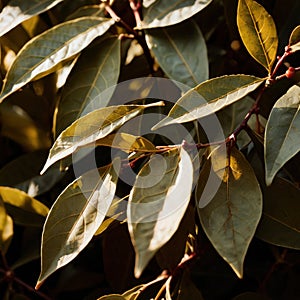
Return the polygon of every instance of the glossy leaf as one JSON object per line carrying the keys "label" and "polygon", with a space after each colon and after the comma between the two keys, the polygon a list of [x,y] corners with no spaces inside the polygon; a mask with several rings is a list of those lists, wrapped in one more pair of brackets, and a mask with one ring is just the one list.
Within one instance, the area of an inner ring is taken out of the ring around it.
{"label": "glossy leaf", "polygon": [[29,82],[53,71],[57,68],[62,61],[64,61],[78,53],[90,44],[95,38],[104,34],[114,22],[112,19],[107,19],[95,17],[84,17],[78,19],[65,22],[58,25],[35,37],[23,46],[7,73],[0,97],[0,102],[9,95],[22,87]]}
{"label": "glossy leaf", "polygon": [[193,87],[202,82],[208,79],[208,61],[206,45],[204,38],[197,24],[192,20],[178,25],[157,29],[147,30],[146,33],[147,42],[149,47],[153,52],[160,66],[168,76],[170,78],[186,85]]}
{"label": "glossy leaf", "polygon": [[163,27],[176,24],[190,18],[197,13],[206,7],[213,0],[172,0],[168,1],[158,0],[159,1],[154,1],[144,4],[143,14],[144,16],[142,23],[137,27],[142,28],[148,28]]}
{"label": "glossy leaf", "polygon": [[299,216],[300,204],[299,200],[300,194],[300,190],[289,182],[281,178],[276,178],[271,186],[263,188],[264,201],[262,218],[257,229],[256,236],[261,239],[269,243],[279,246],[300,250],[300,223]]}
{"label": "glossy leaf", "polygon": [[249,245],[252,239],[261,216],[262,208],[262,196],[258,182],[252,169],[248,162],[242,154],[236,148],[232,148],[227,158],[227,166],[224,168],[220,167],[219,161],[224,159],[222,155],[220,148],[218,148],[211,153],[213,167],[217,175],[222,181],[221,185],[210,203],[198,211],[203,228],[214,247],[223,258],[232,268],[239,278],[243,278],[243,263]]}
{"label": "glossy leaf", "polygon": [[94,111],[78,119],[74,122],[59,135],[51,149],[46,163],[41,173],[44,173],[47,168],[57,161],[75,152],[79,148],[92,143],[107,136],[113,131],[142,112],[146,107],[159,106],[163,105],[162,101],[147,105],[125,105],[104,107]]}
{"label": "glossy leaf", "polygon": [[289,41],[289,45],[291,49],[293,52],[298,51],[300,50],[300,25],[293,30],[293,31],[290,37]]}
{"label": "glossy leaf", "polygon": [[160,127],[175,123],[182,123],[196,120],[216,112],[229,105],[239,100],[257,88],[265,79],[247,75],[228,75],[215,78],[202,83],[185,93],[176,103],[170,111],[167,117],[154,126],[153,129],[156,129]]}
{"label": "glossy leaf", "polygon": [[0,197],[0,251],[4,254],[5,254],[9,246],[11,240],[13,236],[13,222],[11,218],[6,212],[5,208],[4,203]]}
{"label": "glossy leaf", "polygon": [[169,151],[161,155],[154,155],[146,165],[140,171],[129,197],[129,201],[127,210],[128,226],[134,248],[136,253],[135,276],[139,277],[153,256],[173,235],[176,231],[183,217],[188,205],[192,191],[193,177],[193,165],[189,154],[182,148]]}
{"label": "glossy leaf", "polygon": [[11,0],[8,5],[5,6],[0,15],[0,37],[24,21],[32,17],[50,9],[64,0],[25,0],[27,1],[21,0]]}
{"label": "glossy leaf", "polygon": [[128,300],[121,295],[117,294],[112,294],[110,295],[106,295],[99,298],[96,300]]}
{"label": "glossy leaf", "polygon": [[46,278],[58,269],[72,261],[88,244],[103,221],[114,197],[116,188],[117,175],[112,165],[109,165],[104,173],[99,174],[97,169],[87,172],[67,186],[65,190],[58,197],[51,209],[45,223],[42,238],[42,250],[41,257],[42,269],[37,284],[38,289]]}
{"label": "glossy leaf", "polygon": [[276,174],[286,162],[299,152],[300,148],[300,115],[299,111],[300,107],[300,87],[296,85],[290,88],[275,104],[273,107],[266,125],[265,138],[265,159],[266,181],[267,185],[270,185]]}
{"label": "glossy leaf", "polygon": [[277,49],[278,45],[278,41],[275,23],[263,6],[252,0],[239,0],[237,18],[237,23],[240,35],[245,46],[251,56],[267,69],[270,74],[272,66],[276,58]]}
{"label": "glossy leaf", "polygon": [[86,16],[92,16],[101,17],[105,17],[105,10],[103,9],[98,5],[85,5],[87,6],[82,6],[69,16],[68,16],[67,20],[69,20]]}
{"label": "glossy leaf", "polygon": [[58,107],[58,111],[56,119],[56,136],[78,118],[92,111],[106,106],[108,103],[114,91],[114,86],[118,80],[120,69],[120,53],[121,41],[116,37],[105,38],[100,44],[97,44],[83,52],[79,58],[71,72],[63,89],[62,96]]}

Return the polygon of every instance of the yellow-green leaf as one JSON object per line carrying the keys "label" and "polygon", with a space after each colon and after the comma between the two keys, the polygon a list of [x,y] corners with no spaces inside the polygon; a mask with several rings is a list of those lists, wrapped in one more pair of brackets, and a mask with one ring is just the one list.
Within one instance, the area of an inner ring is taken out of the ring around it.
{"label": "yellow-green leaf", "polygon": [[151,129],[156,129],[170,124],[187,122],[196,120],[216,112],[229,105],[239,100],[257,88],[265,79],[247,75],[228,75],[211,79],[202,83],[185,93],[176,103],[169,112],[168,116],[158,123]]}
{"label": "yellow-green leaf", "polygon": [[300,86],[294,85],[278,100],[273,107],[266,125],[265,136],[265,159],[266,181],[267,185],[271,184],[273,179],[277,173],[283,166],[290,159],[300,151],[300,112],[299,114],[300,107]]}
{"label": "yellow-green leaf", "polygon": [[38,289],[45,279],[58,269],[72,261],[88,244],[103,221],[114,197],[116,188],[116,183],[118,178],[117,174],[118,170],[114,170],[113,165],[109,165],[100,175],[98,170],[92,170],[84,174],[67,186],[65,190],[61,193],[53,205],[46,220],[43,231],[42,240],[42,250],[41,257],[42,269],[37,284]]}
{"label": "yellow-green leaf", "polygon": [[292,33],[289,40],[289,45],[292,51],[294,52],[300,50],[300,25],[298,25],[292,32]]}
{"label": "yellow-green leaf", "polygon": [[153,52],[160,66],[168,76],[170,78],[186,85],[192,88],[198,84],[208,79],[208,61],[206,45],[204,38],[197,24],[192,20],[174,26],[158,29],[146,30],[146,37],[149,47]]}
{"label": "yellow-green leaf", "polygon": [[189,155],[183,148],[178,149],[176,148],[160,155],[156,155],[152,156],[149,162],[142,168],[137,177],[133,188],[130,193],[127,211],[128,222],[128,226],[132,242],[134,246],[136,254],[135,271],[135,276],[139,277],[153,256],[173,235],[176,231],[185,213],[191,196],[193,180],[193,164]]}
{"label": "yellow-green leaf", "polygon": [[58,106],[56,121],[56,136],[78,118],[92,111],[106,106],[108,103],[114,91],[114,87],[118,81],[120,69],[120,65],[121,41],[115,36],[107,38],[104,38],[102,42],[95,45],[83,51],[70,74],[63,89],[61,99]]}
{"label": "yellow-green leaf", "polygon": [[5,98],[32,80],[43,76],[55,70],[61,62],[70,58],[89,45],[95,38],[104,34],[111,26],[115,20],[96,17],[84,17],[62,23],[33,38],[21,49],[6,75],[0,97],[0,103]]}
{"label": "yellow-green leaf", "polygon": [[50,9],[64,0],[11,0],[3,9],[0,15],[0,37],[24,21],[36,15],[40,14],[45,11]]}
{"label": "yellow-green leaf", "polygon": [[177,24],[191,17],[203,9],[213,1],[211,0],[171,0],[167,1],[161,0],[151,1],[147,3],[143,2],[143,13],[144,17],[142,23],[136,25],[141,29],[149,28],[162,27]]}
{"label": "yellow-green leaf", "polygon": [[51,149],[46,163],[41,173],[44,173],[47,168],[57,161],[75,152],[79,148],[93,143],[96,141],[105,137],[128,121],[136,116],[148,107],[163,105],[163,101],[146,105],[128,105],[110,106],[96,110],[80,118],[74,122],[59,135]]}
{"label": "yellow-green leaf", "polygon": [[10,244],[10,242],[13,236],[13,222],[10,216],[8,215],[7,215],[3,201],[2,201],[0,197],[0,251],[4,254],[5,254]]}
{"label": "yellow-green leaf", "polygon": [[234,148],[230,149],[230,154],[227,154],[227,164],[225,168],[219,165],[219,161],[224,159],[221,147],[211,152],[212,160],[212,165],[216,174],[222,181],[213,199],[203,208],[199,208],[198,211],[203,228],[214,247],[223,258],[232,268],[239,278],[243,278],[243,265],[245,256],[249,245],[253,237],[262,213],[262,194],[256,177],[250,165],[241,152]]}
{"label": "yellow-green leaf", "polygon": [[245,46],[251,56],[267,69],[270,74],[272,66],[276,58],[278,43],[277,33],[275,24],[272,18],[264,8],[254,0],[239,0],[237,16],[237,23],[240,35]]}

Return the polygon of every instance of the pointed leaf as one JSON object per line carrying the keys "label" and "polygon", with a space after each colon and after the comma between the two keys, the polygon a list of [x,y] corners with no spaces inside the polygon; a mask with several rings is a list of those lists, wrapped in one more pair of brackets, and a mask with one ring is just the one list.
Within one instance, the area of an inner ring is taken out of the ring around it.
{"label": "pointed leaf", "polygon": [[239,100],[257,88],[264,80],[263,78],[259,78],[247,75],[228,75],[212,79],[211,79],[202,83],[185,93],[177,102],[170,111],[167,117],[154,126],[153,129],[156,129],[160,127],[175,123],[182,123],[196,120],[216,112],[229,105]]}
{"label": "pointed leaf", "polygon": [[22,225],[41,226],[44,222],[49,210],[46,206],[39,201],[31,197],[24,192],[14,188],[0,186],[0,198],[5,204],[6,209],[13,218],[15,223]]}
{"label": "pointed leaf", "polygon": [[3,201],[2,201],[0,197],[0,251],[4,254],[5,254],[9,246],[11,240],[13,236],[13,222],[10,216],[8,215],[7,215]]}
{"label": "pointed leaf", "polygon": [[122,125],[142,112],[145,108],[153,106],[160,106],[164,104],[161,102],[145,105],[130,105],[110,106],[96,110],[82,117],[77,120],[61,133],[50,150],[50,152],[46,163],[41,173],[44,173],[47,168],[57,161],[75,152],[79,148],[95,142],[95,141],[105,137]]}
{"label": "pointed leaf", "polygon": [[266,180],[267,185],[270,185],[276,174],[286,162],[299,152],[300,146],[300,87],[296,85],[290,88],[275,104],[273,107],[266,125],[265,136],[265,158]]}
{"label": "pointed leaf", "polygon": [[104,173],[99,174],[97,169],[87,172],[67,186],[65,190],[60,194],[51,209],[45,223],[42,238],[42,250],[41,257],[42,269],[37,284],[38,289],[45,279],[54,272],[74,259],[88,244],[104,219],[114,197],[116,188],[117,176],[112,165],[109,165]]}
{"label": "pointed leaf", "polygon": [[262,218],[257,229],[256,234],[257,237],[269,243],[279,246],[300,250],[300,220],[299,218],[300,204],[299,200],[300,196],[300,190],[289,182],[281,178],[276,178],[271,186],[267,187],[263,187],[264,201]]}
{"label": "pointed leaf", "polygon": [[56,119],[56,136],[78,118],[96,109],[98,109],[107,105],[114,91],[114,87],[118,80],[120,69],[120,55],[121,41],[116,37],[105,38],[100,44],[97,44],[83,52],[79,58],[71,72],[63,89],[61,99],[59,103],[57,116]]}
{"label": "pointed leaf", "polygon": [[0,15],[0,36],[2,36],[9,31],[24,21],[32,17],[50,9],[64,0],[25,0],[27,1],[21,0],[11,0],[7,6],[5,6]]}
{"label": "pointed leaf", "polygon": [[95,38],[104,34],[114,22],[112,19],[107,19],[95,17],[85,17],[69,21],[58,25],[35,37],[23,46],[7,73],[0,97],[0,102],[9,95],[29,82],[55,70],[61,62],[73,56],[89,45]]}
{"label": "pointed leaf", "polygon": [[300,25],[293,30],[293,31],[290,37],[289,41],[289,45],[291,49],[293,52],[298,51],[300,50]]}
{"label": "pointed leaf", "polygon": [[143,29],[148,28],[163,27],[176,24],[181,22],[191,17],[206,7],[213,0],[173,0],[167,1],[159,0],[157,1],[151,1],[152,3],[143,4],[144,6],[143,13],[144,17],[142,23],[143,24],[138,24],[138,27]]}
{"label": "pointed leaf", "polygon": [[245,46],[251,56],[266,68],[269,73],[271,72],[272,66],[276,58],[278,43],[277,34],[275,24],[272,18],[264,8],[264,7],[252,0],[239,0],[237,18],[237,23],[240,35]]}
{"label": "pointed leaf", "polygon": [[146,165],[140,170],[133,188],[130,194],[127,212],[128,220],[128,226],[134,248],[136,253],[135,276],[139,277],[153,256],[173,235],[176,231],[183,217],[188,205],[192,191],[193,177],[193,165],[189,154],[182,148],[169,151],[161,155],[154,155]]}
{"label": "pointed leaf", "polygon": [[220,159],[224,159],[220,147],[211,153],[214,157],[212,163],[216,173],[222,181],[218,190],[211,202],[206,206],[198,211],[203,228],[214,247],[223,258],[232,268],[239,278],[243,278],[243,263],[249,245],[252,239],[261,216],[262,208],[262,196],[258,182],[252,169],[245,157],[235,148],[230,149],[230,157],[227,157],[227,166],[221,169],[218,164]]}
{"label": "pointed leaf", "polygon": [[147,30],[146,33],[147,42],[149,47],[153,52],[159,64],[166,74],[171,78],[190,87],[193,87],[202,82],[208,79],[208,61],[206,45],[204,38],[197,24],[192,20],[178,25],[157,29]]}

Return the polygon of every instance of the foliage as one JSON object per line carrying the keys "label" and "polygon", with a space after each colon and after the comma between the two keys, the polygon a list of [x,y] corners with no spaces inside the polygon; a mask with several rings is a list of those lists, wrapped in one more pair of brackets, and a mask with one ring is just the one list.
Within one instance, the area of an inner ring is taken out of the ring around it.
{"label": "foliage", "polygon": [[0,18],[1,64],[2,89],[0,95],[0,243],[2,259],[0,266],[0,299],[156,299],[299,299],[300,227],[299,209],[300,91],[299,52],[300,48],[299,1],[210,0],[178,1],[146,0],[82,1],[60,0],[2,0]]}

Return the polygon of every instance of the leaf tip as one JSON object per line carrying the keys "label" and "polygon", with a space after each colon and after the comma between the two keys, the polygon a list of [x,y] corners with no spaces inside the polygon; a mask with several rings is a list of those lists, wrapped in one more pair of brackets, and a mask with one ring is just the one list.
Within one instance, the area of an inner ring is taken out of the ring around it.
{"label": "leaf tip", "polygon": [[35,286],[35,290],[38,290],[40,288],[44,281],[38,280]]}

